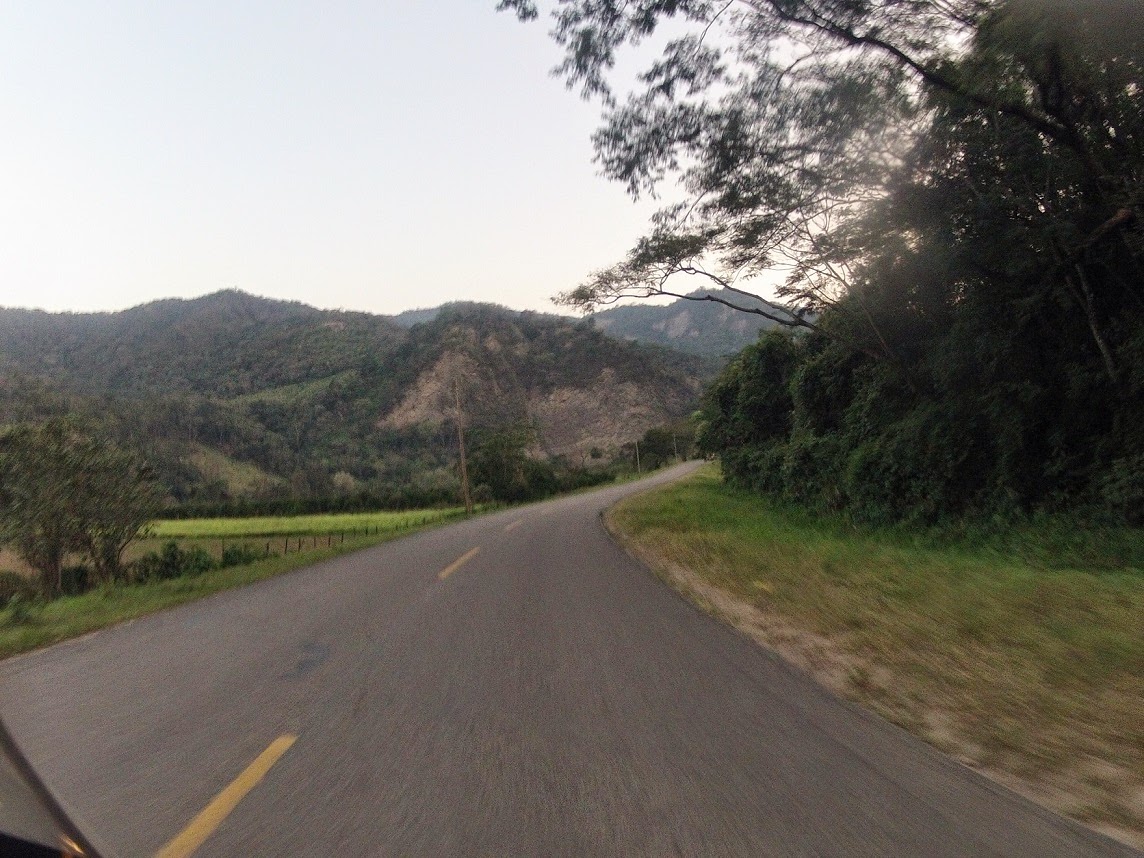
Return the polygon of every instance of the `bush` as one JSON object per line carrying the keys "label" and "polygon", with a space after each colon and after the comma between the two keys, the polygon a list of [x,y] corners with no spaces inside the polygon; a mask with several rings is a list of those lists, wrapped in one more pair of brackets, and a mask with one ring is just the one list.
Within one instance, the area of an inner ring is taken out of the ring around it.
{"label": "bush", "polygon": [[581,469],[577,468],[561,472],[558,475],[558,486],[557,491],[568,492],[604,484],[615,480],[615,472],[612,468],[604,469]]}
{"label": "bush", "polygon": [[39,589],[36,582],[14,572],[8,571],[0,571],[0,607],[6,606],[14,599],[27,601],[33,599],[39,595]]}
{"label": "bush", "polygon": [[933,404],[920,404],[900,420],[879,428],[851,450],[844,469],[844,486],[851,509],[856,516],[869,521],[911,520],[930,525],[945,515],[960,514],[971,508],[984,492],[983,475],[990,473],[991,463],[978,426],[971,415],[960,414],[950,408]]}
{"label": "bush", "polygon": [[63,595],[69,596],[80,595],[90,589],[91,579],[90,568],[85,564],[66,566],[61,569],[61,591]]}
{"label": "bush", "polygon": [[[800,431],[793,434],[783,451],[783,458],[779,471],[784,497],[812,508],[838,509],[842,506],[843,498],[840,482],[842,447],[839,437],[834,433],[818,434],[808,431]],[[768,464],[773,462],[773,455],[762,460]]]}
{"label": "bush", "polygon": [[20,594],[15,594],[8,602],[5,609],[6,613],[5,622],[7,626],[15,626],[26,625],[36,622],[38,610],[42,605],[41,596],[27,596]]}
{"label": "bush", "polygon": [[164,545],[160,552],[150,552],[131,564],[133,577],[136,581],[145,582],[166,580],[186,576],[196,576],[217,567],[214,559],[204,550],[198,547],[187,550],[181,549],[177,542],[171,541]]}
{"label": "bush", "polygon": [[1131,525],[1144,525],[1144,455],[1116,459],[1109,470],[1103,475],[1098,484],[1098,492],[1106,508],[1123,517]]}
{"label": "bush", "polygon": [[258,550],[245,545],[231,545],[224,548],[217,568],[224,568],[249,564],[264,557],[264,553]]}

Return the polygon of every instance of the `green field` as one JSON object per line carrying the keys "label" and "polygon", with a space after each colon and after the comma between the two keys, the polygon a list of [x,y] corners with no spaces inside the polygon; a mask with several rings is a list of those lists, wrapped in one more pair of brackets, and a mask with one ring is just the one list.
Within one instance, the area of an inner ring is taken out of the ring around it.
{"label": "green field", "polygon": [[157,522],[150,538],[136,541],[128,550],[126,560],[160,548],[167,541],[177,541],[182,548],[201,548],[217,560],[224,546],[244,545],[267,555],[253,563],[208,571],[199,575],[152,582],[103,586],[79,596],[66,596],[46,602],[36,599],[0,609],[0,658],[41,647],[230,588],[245,585],[463,517],[464,509],[453,509],[270,518],[175,520]]}
{"label": "green field", "polygon": [[276,517],[224,518],[174,520],[161,520],[154,523],[150,535],[154,538],[230,538],[313,535],[398,532],[412,528],[454,520],[465,515],[462,507],[393,512],[391,511],[335,514],[322,514]]}
{"label": "green field", "polygon": [[627,500],[609,515],[610,524],[637,554],[674,585],[816,675],[823,682],[970,763],[989,770],[1053,807],[1083,820],[1117,827],[1144,844],[1144,535],[1134,530],[1095,534],[1047,528],[1040,539],[1033,527],[1007,538],[962,540],[925,534],[867,532],[839,519],[817,518],[726,487],[712,467],[683,482]]}

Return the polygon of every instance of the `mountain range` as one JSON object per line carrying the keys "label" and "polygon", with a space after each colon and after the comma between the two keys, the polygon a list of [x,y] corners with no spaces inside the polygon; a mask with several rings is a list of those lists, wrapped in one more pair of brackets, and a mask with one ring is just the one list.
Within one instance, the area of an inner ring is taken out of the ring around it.
{"label": "mountain range", "polygon": [[175,500],[190,501],[288,493],[306,495],[416,483],[431,491],[453,481],[455,415],[474,430],[529,426],[535,431],[534,454],[583,461],[612,453],[650,429],[689,414],[718,362],[605,335],[595,320],[514,311],[488,304],[455,304],[398,317],[323,310],[228,290],[196,299],[158,301],[116,313],[58,313],[0,308],[0,423],[71,413],[146,451]]}
{"label": "mountain range", "polygon": [[[725,359],[757,340],[761,332],[777,327],[777,323],[763,316],[740,311],[721,303],[719,298],[750,310],[759,309],[782,317],[789,316],[781,307],[762,300],[725,290],[698,290],[665,305],[641,303],[609,308],[586,316],[598,329],[615,338],[662,346],[683,352],[713,359]],[[432,319],[443,309],[439,307],[407,311],[391,318],[397,324],[406,328]]]}

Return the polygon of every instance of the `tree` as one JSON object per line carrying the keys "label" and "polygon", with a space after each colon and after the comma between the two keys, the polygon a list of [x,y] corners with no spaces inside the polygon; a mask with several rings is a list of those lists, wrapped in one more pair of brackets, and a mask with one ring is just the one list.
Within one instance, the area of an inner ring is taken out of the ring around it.
{"label": "tree", "polygon": [[144,465],[132,455],[108,443],[85,435],[66,419],[53,419],[39,425],[18,425],[0,435],[0,539],[13,545],[23,558],[40,573],[43,590],[50,597],[61,592],[63,564],[69,554],[82,552],[89,558],[97,580],[110,581],[119,570],[123,550],[158,509],[162,497]]}
{"label": "tree", "polygon": [[80,549],[79,530],[76,524],[69,485],[54,476],[69,469],[66,431],[61,421],[52,421],[41,429],[23,425],[0,436],[0,539],[12,545],[25,561],[40,573],[42,588],[47,596],[58,594],[62,586],[61,570],[67,554]]}
{"label": "tree", "polygon": [[535,499],[552,493],[556,488],[553,468],[549,464],[530,457],[527,450],[536,443],[536,430],[529,425],[479,430],[470,435],[471,450],[468,461],[473,484],[487,486],[493,498],[500,501],[515,502]]}
{"label": "tree", "polygon": [[77,460],[71,477],[75,492],[74,499],[78,509],[79,541],[91,562],[95,582],[110,583],[121,572],[123,551],[158,513],[162,505],[163,493],[154,480],[147,464],[128,451],[92,438],[83,438],[78,441]]}
{"label": "tree", "polygon": [[[900,361],[863,300],[843,301],[860,281],[862,266],[874,251],[855,229],[889,194],[904,169],[931,168],[914,160],[935,119],[952,109],[999,133],[1015,128],[1040,140],[1041,155],[1062,167],[1084,193],[1051,214],[1058,225],[1058,265],[1063,271],[1102,239],[1128,240],[1135,265],[1141,265],[1139,232],[1128,234],[1142,200],[1140,76],[1144,45],[1144,7],[1132,0],[871,0],[731,0],[722,4],[697,0],[563,0],[555,6],[553,36],[567,53],[557,72],[586,96],[601,99],[605,118],[593,141],[603,174],[626,185],[632,196],[650,194],[674,179],[686,198],[658,213],[649,232],[621,262],[596,273],[561,299],[586,310],[627,297],[693,296],[673,285],[679,275],[694,275],[763,301],[743,286],[753,275],[786,273],[778,296],[792,304],[795,318],[712,293],[698,297],[770,318],[780,325],[815,329],[876,357]],[[668,18],[684,30],[640,78],[643,89],[620,100],[607,77],[621,48],[649,39]],[[856,317],[857,325],[845,330],[820,329],[812,315],[828,308]],[[539,13],[532,0],[504,0],[498,5],[528,21]],[[1075,299],[1085,313],[1098,315],[1090,288],[1076,275]],[[1025,180],[1010,191],[1027,195]]]}
{"label": "tree", "polygon": [[651,470],[661,467],[677,455],[677,442],[675,433],[671,427],[654,427],[647,430],[640,440],[639,445],[641,461],[641,467]]}
{"label": "tree", "polygon": [[[1135,0],[734,0],[719,4],[688,0],[563,0],[555,5],[555,39],[567,49],[560,73],[604,104],[604,123],[593,139],[603,172],[641,196],[675,181],[685,200],[663,210],[624,260],[593,275],[563,300],[586,309],[627,296],[687,295],[673,284],[684,274],[702,277],[748,298],[750,277],[783,273],[778,296],[792,305],[793,320],[720,293],[703,296],[802,330],[801,337],[767,339],[732,363],[708,395],[703,445],[723,458],[724,472],[742,483],[813,505],[848,508],[870,518],[936,518],[946,514],[1087,506],[1139,521],[1144,500],[1144,6]],[[670,17],[683,32],[641,78],[642,90],[622,99],[609,88],[608,73],[620,48],[648,38]],[[501,2],[526,19],[538,11],[527,0]]]}

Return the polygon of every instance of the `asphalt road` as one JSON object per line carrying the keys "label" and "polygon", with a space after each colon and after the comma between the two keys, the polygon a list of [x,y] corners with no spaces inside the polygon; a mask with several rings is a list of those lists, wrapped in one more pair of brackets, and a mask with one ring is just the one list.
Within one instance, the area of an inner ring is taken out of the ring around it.
{"label": "asphalt road", "polygon": [[25,753],[82,828],[112,856],[150,855],[173,840],[256,759],[266,768],[262,779],[246,774],[246,793],[193,853],[198,856],[481,855],[1083,856],[1136,854],[1028,802],[944,757],[901,731],[827,694],[780,660],[688,605],[618,549],[600,526],[599,512],[624,495],[679,474],[678,469],[647,481],[508,511],[413,536],[0,663],[0,712]]}

